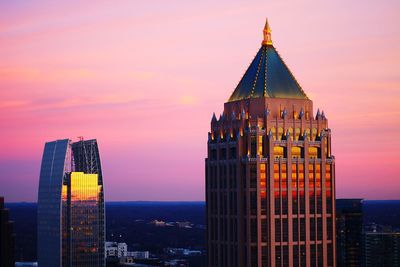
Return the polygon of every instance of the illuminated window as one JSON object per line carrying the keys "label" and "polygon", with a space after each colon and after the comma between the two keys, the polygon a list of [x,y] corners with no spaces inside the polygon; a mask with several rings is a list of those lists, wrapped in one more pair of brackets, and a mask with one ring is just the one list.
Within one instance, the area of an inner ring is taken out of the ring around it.
{"label": "illuminated window", "polygon": [[302,164],[298,164],[298,168],[299,170],[298,174],[299,186],[300,188],[304,188],[304,165]]}
{"label": "illuminated window", "polygon": [[292,156],[292,158],[301,158],[301,148],[299,147],[293,146],[291,150]]}
{"label": "illuminated window", "polygon": [[297,186],[297,164],[292,164],[292,186],[293,190],[295,190]]}
{"label": "illuminated window", "polygon": [[309,155],[309,158],[318,158],[318,148],[316,147],[309,147],[308,151]]}
{"label": "illuminated window", "polygon": [[263,137],[261,134],[258,138],[258,155],[262,156],[263,154]]}
{"label": "illuminated window", "polygon": [[284,147],[278,146],[274,146],[274,154],[275,158],[283,158],[284,156]]}
{"label": "illuminated window", "polygon": [[[266,164],[262,163],[261,165],[260,163],[260,170],[259,168],[260,176],[260,186],[263,194],[263,190],[266,190],[266,185],[267,187],[266,180]],[[265,191],[264,192],[265,194]]]}
{"label": "illuminated window", "polygon": [[320,164],[316,164],[315,167],[316,168],[315,175],[315,184],[317,189],[320,188],[321,188],[321,166]]}
{"label": "illuminated window", "polygon": [[275,189],[279,189],[279,164],[274,164],[274,187]]}
{"label": "illuminated window", "polygon": [[287,168],[286,164],[281,164],[281,174],[282,188],[285,189],[287,188]]}
{"label": "illuminated window", "polygon": [[308,167],[309,169],[309,185],[310,189],[313,189],[315,185],[314,182],[315,182],[314,177],[314,166],[311,164],[310,163]]}
{"label": "illuminated window", "polygon": [[331,166],[330,164],[326,164],[326,176],[325,174],[326,182],[326,188],[329,189],[331,188]]}

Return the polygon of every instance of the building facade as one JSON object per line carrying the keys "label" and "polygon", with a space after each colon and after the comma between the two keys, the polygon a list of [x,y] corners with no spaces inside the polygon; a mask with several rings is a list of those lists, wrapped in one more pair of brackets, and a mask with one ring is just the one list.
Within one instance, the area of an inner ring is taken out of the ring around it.
{"label": "building facade", "polygon": [[208,135],[208,154],[206,162],[207,265],[211,267],[323,266],[336,266],[335,251],[335,163],[331,151],[331,132],[324,112],[313,113],[313,103],[304,92],[272,44],[270,28],[267,21],[264,30],[264,39],[261,47],[235,90],[224,106],[224,111],[218,120],[214,113],[211,123],[211,130]]}
{"label": "building facade", "polygon": [[362,203],[362,199],[336,199],[336,227],[337,267],[358,267],[363,265],[363,255],[362,251],[363,245],[363,222]]}
{"label": "building facade", "polygon": [[365,267],[375,267],[377,266],[382,267],[400,267],[400,232],[366,232],[365,235]]}
{"label": "building facade", "polygon": [[126,243],[110,242],[106,242],[106,257],[118,257],[116,258],[126,257],[128,252],[127,249],[127,245]]}
{"label": "building facade", "polygon": [[42,267],[71,267],[80,266],[84,267],[105,266],[105,244],[104,240],[105,228],[103,181],[98,148],[96,140],[84,140],[74,143],[67,139],[45,143],[40,174],[38,202],[38,264]]}
{"label": "building facade", "polygon": [[15,237],[13,223],[9,217],[9,210],[5,208],[4,203],[4,197],[0,197],[0,267],[13,267],[15,264],[15,258],[14,260],[15,252]]}

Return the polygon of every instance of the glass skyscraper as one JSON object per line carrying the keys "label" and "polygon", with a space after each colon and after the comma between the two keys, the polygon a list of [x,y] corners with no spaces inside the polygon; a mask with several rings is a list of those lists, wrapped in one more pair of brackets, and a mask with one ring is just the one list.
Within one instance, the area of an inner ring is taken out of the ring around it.
{"label": "glass skyscraper", "polygon": [[207,263],[207,267],[260,267],[283,266],[336,266],[335,257],[335,160],[331,152],[331,132],[324,112],[313,113],[313,102],[307,96],[273,45],[270,28],[267,21],[263,31],[264,37],[261,47],[236,88],[224,106],[224,110],[219,119],[213,114],[208,140],[208,155],[206,161]]}
{"label": "glass skyscraper", "polygon": [[73,143],[67,139],[45,143],[40,174],[38,201],[38,264],[42,267],[71,267],[80,266],[84,267],[105,266],[104,250],[105,238],[105,228],[103,182],[97,140],[83,140]]}

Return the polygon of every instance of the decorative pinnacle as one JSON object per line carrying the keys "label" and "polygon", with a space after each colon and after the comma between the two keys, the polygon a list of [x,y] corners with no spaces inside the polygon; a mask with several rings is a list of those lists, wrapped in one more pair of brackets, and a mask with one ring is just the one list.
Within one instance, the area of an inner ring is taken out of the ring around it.
{"label": "decorative pinnacle", "polygon": [[263,45],[273,45],[271,35],[271,31],[268,21],[268,19],[266,19],[265,27],[264,28],[263,32],[264,38],[262,44]]}

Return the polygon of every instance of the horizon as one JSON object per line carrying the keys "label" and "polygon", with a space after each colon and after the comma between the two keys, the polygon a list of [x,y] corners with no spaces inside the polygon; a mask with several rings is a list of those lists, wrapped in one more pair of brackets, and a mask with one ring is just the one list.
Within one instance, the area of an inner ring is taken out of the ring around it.
{"label": "horizon", "polygon": [[[45,142],[67,138],[75,141],[77,136],[98,140],[103,173],[106,202],[153,201],[204,201],[205,191],[204,161],[207,147],[207,134],[213,112],[218,115],[260,47],[265,17],[269,19],[274,45],[314,105],[314,112],[319,108],[324,110],[332,130],[332,148],[336,163],[336,198],[361,198],[369,200],[400,200],[400,159],[397,155],[400,145],[396,134],[400,127],[399,89],[400,32],[397,15],[400,2],[364,3],[362,13],[357,2],[338,1],[334,3],[324,3],[302,0],[291,4],[291,10],[287,9],[288,2],[274,1],[267,4],[260,1],[249,2],[233,1],[190,3],[183,4],[178,1],[142,3],[122,1],[117,4],[100,1],[95,4],[85,3],[54,2],[46,0],[40,3],[26,3],[22,1],[2,2],[0,20],[0,121],[2,128],[0,160],[0,193],[7,203],[36,202],[41,158]],[[319,10],[318,14],[310,13],[310,5]]]}
{"label": "horizon", "polygon": [[[184,201],[186,200],[178,201],[170,201],[168,200],[164,201],[160,201],[144,200],[146,201],[140,200],[127,200],[125,201],[105,201],[106,204],[119,203],[141,203],[148,204],[153,203],[157,204],[166,203],[180,203],[184,204],[189,203],[195,204],[196,203],[200,203],[204,204],[206,203],[205,199],[204,201],[198,200],[200,201]],[[400,199],[361,199],[362,201],[373,202],[400,202]],[[19,202],[8,202],[4,203],[7,205],[12,204],[37,204],[37,202],[26,202],[23,201]],[[338,198],[335,200],[346,200],[359,199],[361,198]]]}

